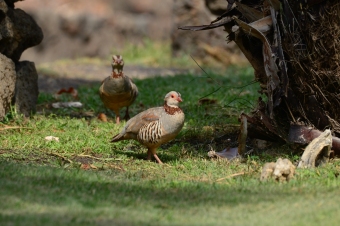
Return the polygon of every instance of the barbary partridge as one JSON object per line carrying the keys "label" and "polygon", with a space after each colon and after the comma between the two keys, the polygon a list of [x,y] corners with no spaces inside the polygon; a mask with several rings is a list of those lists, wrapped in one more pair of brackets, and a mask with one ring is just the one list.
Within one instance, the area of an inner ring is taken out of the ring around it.
{"label": "barbary partridge", "polygon": [[111,142],[116,142],[118,141],[131,139],[136,140],[140,143],[148,148],[147,155],[147,159],[151,160],[152,154],[159,164],[163,163],[158,157],[156,153],[156,149],[161,145],[175,138],[182,128],[184,124],[185,115],[182,110],[178,105],[182,101],[180,93],[172,91],[165,95],[164,101],[164,105],[161,107],[157,107],[151,108],[140,113],[135,116],[128,121],[122,131],[118,134],[112,138]]}
{"label": "barbary partridge", "polygon": [[112,74],[103,80],[99,90],[100,97],[106,107],[114,112],[116,116],[116,123],[119,124],[120,122],[120,114],[119,112],[121,108],[126,107],[126,113],[124,119],[127,120],[130,118],[128,110],[130,105],[133,103],[138,95],[138,90],[137,86],[133,83],[131,79],[123,73],[124,62],[122,56],[118,55],[113,55],[112,58],[113,59],[112,66]]}

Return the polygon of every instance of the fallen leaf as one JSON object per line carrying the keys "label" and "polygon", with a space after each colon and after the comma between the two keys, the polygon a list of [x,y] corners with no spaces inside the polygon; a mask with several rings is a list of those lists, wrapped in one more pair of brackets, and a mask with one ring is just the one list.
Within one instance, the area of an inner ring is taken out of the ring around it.
{"label": "fallen leaf", "polygon": [[91,168],[90,164],[81,164],[80,168],[84,170],[89,170]]}
{"label": "fallen leaf", "polygon": [[71,87],[68,87],[70,88],[66,90],[65,88],[60,89],[54,96],[56,99],[59,99],[62,94],[64,93],[69,94],[75,99],[79,98],[78,97],[78,92],[75,88]]}
{"label": "fallen leaf", "polygon": [[103,113],[99,113],[97,117],[100,121],[107,122],[108,120],[107,121],[107,116]]}

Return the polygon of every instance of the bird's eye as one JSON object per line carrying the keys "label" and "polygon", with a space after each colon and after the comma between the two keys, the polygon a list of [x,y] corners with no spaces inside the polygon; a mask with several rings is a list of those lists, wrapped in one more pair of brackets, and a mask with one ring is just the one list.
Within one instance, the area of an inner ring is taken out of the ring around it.
{"label": "bird's eye", "polygon": [[171,95],[171,98],[174,98],[174,95]]}

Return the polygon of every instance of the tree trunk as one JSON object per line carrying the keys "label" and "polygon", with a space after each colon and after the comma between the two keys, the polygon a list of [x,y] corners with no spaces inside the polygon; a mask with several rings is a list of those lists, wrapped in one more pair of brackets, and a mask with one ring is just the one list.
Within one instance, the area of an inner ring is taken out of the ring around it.
{"label": "tree trunk", "polygon": [[[298,126],[308,126],[317,130],[331,129],[334,136],[340,136],[340,28],[340,2],[335,0],[249,0],[238,1],[232,0],[227,0],[228,10],[208,25],[179,27],[185,30],[201,30],[212,29],[223,25],[228,34],[228,39],[235,42],[253,66],[255,78],[261,85],[261,93],[265,94],[266,100],[259,99],[258,107],[249,115],[245,115],[251,125],[248,135],[263,139],[288,142],[297,141],[288,133],[293,133],[299,136],[298,131],[309,132],[305,130],[293,130]],[[340,150],[335,150],[335,154],[340,155]]]}

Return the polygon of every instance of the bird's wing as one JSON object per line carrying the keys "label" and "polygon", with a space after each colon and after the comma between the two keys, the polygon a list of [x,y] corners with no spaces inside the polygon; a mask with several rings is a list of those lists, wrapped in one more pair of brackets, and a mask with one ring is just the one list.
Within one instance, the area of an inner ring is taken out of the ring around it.
{"label": "bird's wing", "polygon": [[139,93],[138,88],[130,77],[128,77],[130,82],[134,98],[135,97],[137,97]]}
{"label": "bird's wing", "polygon": [[137,115],[131,119],[129,121],[125,128],[125,132],[128,133],[133,133],[137,134],[139,132],[140,128],[147,124],[154,122],[160,119],[159,118],[159,117],[155,111],[155,108],[151,109],[150,109]]}
{"label": "bird's wing", "polygon": [[156,115],[152,113],[147,113],[149,114],[146,114],[142,116],[142,120],[148,123],[154,121],[159,120],[159,116]]}

